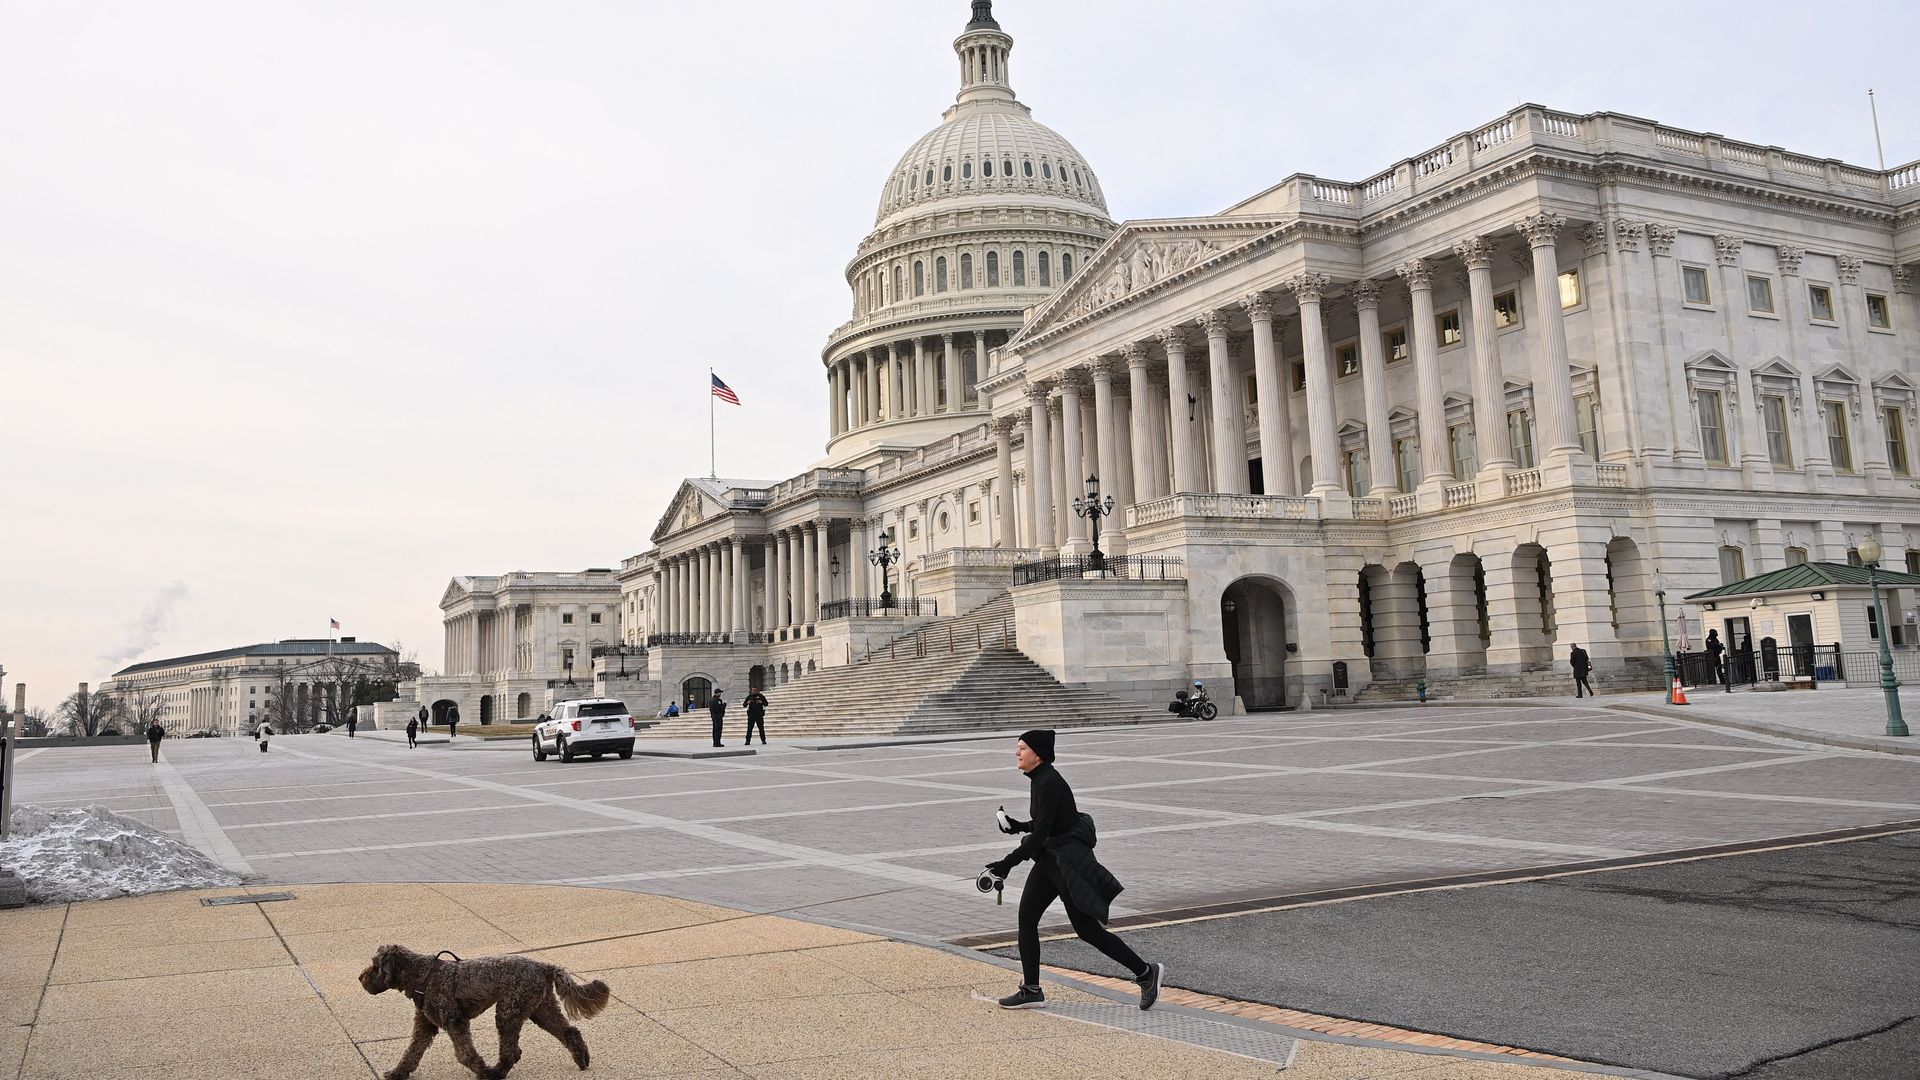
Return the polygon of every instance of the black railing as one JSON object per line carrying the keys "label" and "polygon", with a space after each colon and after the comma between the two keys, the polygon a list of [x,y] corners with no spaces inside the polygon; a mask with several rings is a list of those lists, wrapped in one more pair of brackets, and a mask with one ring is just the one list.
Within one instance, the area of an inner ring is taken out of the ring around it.
{"label": "black railing", "polygon": [[642,656],[646,654],[646,646],[638,645],[619,644],[621,645],[600,645],[592,646],[590,656],[595,659],[607,656],[617,657],[624,656]]}
{"label": "black railing", "polygon": [[821,621],[859,617],[922,616],[937,616],[937,601],[932,599],[896,598],[884,605],[879,598],[852,598],[827,602],[821,606]]}
{"label": "black railing", "polygon": [[772,644],[775,640],[775,634],[770,631],[755,631],[744,634],[745,644]]}
{"label": "black railing", "polygon": [[733,643],[733,635],[722,632],[717,633],[669,633],[648,635],[647,643],[649,647],[681,645],[721,645]]}
{"label": "black railing", "polygon": [[1181,558],[1173,556],[1117,556],[1088,554],[1061,556],[1016,565],[1013,570],[1013,585],[1024,585],[1069,578],[1079,578],[1094,574],[1130,580],[1154,580],[1184,578],[1184,564]]}

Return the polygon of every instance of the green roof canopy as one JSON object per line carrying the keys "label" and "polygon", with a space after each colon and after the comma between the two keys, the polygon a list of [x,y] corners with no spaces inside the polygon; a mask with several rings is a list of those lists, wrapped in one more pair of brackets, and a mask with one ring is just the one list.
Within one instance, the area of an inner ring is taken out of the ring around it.
{"label": "green roof canopy", "polygon": [[[1818,589],[1835,586],[1865,586],[1869,584],[1867,567],[1829,562],[1809,562],[1754,576],[1708,590],[1687,595],[1686,600],[1710,599]],[[1888,586],[1920,586],[1920,576],[1882,568],[1877,571],[1880,584]]]}

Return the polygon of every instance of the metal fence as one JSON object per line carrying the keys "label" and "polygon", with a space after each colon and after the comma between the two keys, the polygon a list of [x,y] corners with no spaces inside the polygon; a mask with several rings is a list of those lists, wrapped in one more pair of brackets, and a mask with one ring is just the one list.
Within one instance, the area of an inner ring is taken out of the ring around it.
{"label": "metal fence", "polygon": [[878,598],[851,598],[827,602],[822,605],[821,621],[860,617],[905,617],[938,616],[937,601],[932,599],[895,598],[885,604]]}
{"label": "metal fence", "polygon": [[647,648],[643,645],[635,645],[619,644],[617,645],[598,645],[592,646],[590,654],[592,658],[630,656],[644,656]]}
{"label": "metal fence", "polygon": [[733,643],[733,634],[720,632],[718,633],[666,633],[649,635],[647,642],[648,647],[684,645],[716,645]]}
{"label": "metal fence", "polygon": [[[1017,643],[1013,617],[1009,615],[995,620],[973,618],[959,620],[960,624],[924,628],[892,638],[884,644],[876,646],[868,644],[858,659],[861,664],[883,659],[923,658],[929,655],[952,654],[1014,649]],[[854,657],[849,644],[849,659]]]}
{"label": "metal fence", "polygon": [[[1855,686],[1875,684],[1880,677],[1880,658],[1877,651],[1845,650],[1838,644],[1773,646],[1764,638],[1758,651],[1724,652],[1717,658],[1702,652],[1675,654],[1676,670],[1685,686],[1750,686],[1762,681],[1847,682]],[[1901,683],[1920,683],[1920,651],[1902,650],[1891,652],[1892,671]]]}
{"label": "metal fence", "polygon": [[1080,578],[1093,575],[1132,580],[1184,579],[1184,561],[1176,556],[1117,556],[1089,553],[1084,555],[1060,556],[1016,565],[1013,569],[1013,584],[1017,586],[1069,578]]}

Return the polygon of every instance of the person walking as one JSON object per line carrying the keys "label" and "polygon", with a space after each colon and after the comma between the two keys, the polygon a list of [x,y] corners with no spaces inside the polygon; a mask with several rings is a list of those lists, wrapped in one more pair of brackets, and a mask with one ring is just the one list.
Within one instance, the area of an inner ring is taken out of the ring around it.
{"label": "person walking", "polygon": [[747,725],[745,745],[751,745],[754,731],[758,726],[762,745],[766,745],[766,736],[764,724],[764,714],[769,702],[758,686],[750,687],[750,692],[743,701],[747,718]]}
{"label": "person walking", "polygon": [[449,704],[445,714],[445,720],[448,727],[449,740],[451,741],[455,736],[457,725],[460,719],[459,710],[457,704]]}
{"label": "person walking", "polygon": [[1723,681],[1723,663],[1722,658],[1725,651],[1725,645],[1720,639],[1716,630],[1709,630],[1707,636],[1704,647],[1710,658],[1712,681],[1717,684]]}
{"label": "person walking", "polygon": [[1146,962],[1105,926],[1112,901],[1124,888],[1092,855],[1096,841],[1092,818],[1079,812],[1070,786],[1054,766],[1055,731],[1035,728],[1021,735],[1016,745],[1016,763],[1030,781],[1030,821],[1020,821],[1001,814],[1000,830],[1007,834],[1024,833],[1020,845],[1003,859],[986,867],[1000,881],[1016,866],[1030,859],[1035,862],[1021,895],[1018,918],[1018,946],[1024,980],[1014,993],[997,1001],[1003,1009],[1045,1008],[1039,973],[1040,954],[1038,928],[1046,909],[1059,898],[1077,935],[1128,971],[1140,989],[1139,1007],[1144,1011],[1155,1005],[1164,975],[1164,964]]}
{"label": "person walking", "polygon": [[165,736],[165,730],[156,718],[151,723],[145,734],[150,747],[152,762],[157,764],[161,742]]}
{"label": "person walking", "polygon": [[272,733],[271,729],[267,722],[262,721],[258,727],[255,734],[260,751],[265,754],[268,750],[269,740]]}
{"label": "person walking", "polygon": [[405,730],[407,741],[409,748],[416,748],[417,744],[417,737],[419,730],[419,724],[416,719],[410,718]]}
{"label": "person walking", "polygon": [[723,690],[715,689],[708,705],[710,715],[713,747],[719,747],[723,746],[723,721],[728,706],[723,697]]}
{"label": "person walking", "polygon": [[349,711],[346,726],[350,739],[356,737],[357,725],[357,712],[353,711]]}
{"label": "person walking", "polygon": [[1570,664],[1576,684],[1576,698],[1581,698],[1583,689],[1586,696],[1597,696],[1589,680],[1591,665],[1589,654],[1577,643],[1573,643],[1570,654]]}

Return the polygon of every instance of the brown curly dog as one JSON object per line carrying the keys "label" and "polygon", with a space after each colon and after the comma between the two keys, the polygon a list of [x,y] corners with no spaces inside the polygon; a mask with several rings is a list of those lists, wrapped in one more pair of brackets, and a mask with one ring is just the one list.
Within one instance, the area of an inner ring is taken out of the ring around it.
{"label": "brown curly dog", "polygon": [[[449,961],[420,954],[399,945],[382,945],[358,980],[370,995],[398,988],[414,1001],[416,1007],[411,1042],[395,1067],[384,1075],[385,1080],[405,1080],[418,1065],[439,1029],[446,1029],[458,1061],[483,1080],[501,1080],[521,1057],[519,1034],[528,1018],[561,1041],[579,1069],[589,1068],[589,1051],[582,1034],[567,1018],[588,1019],[599,1013],[610,1000],[610,988],[600,979],[582,985],[560,966],[514,956]],[[495,1009],[500,1051],[499,1064],[489,1067],[472,1042],[469,1020],[491,1007]]]}

